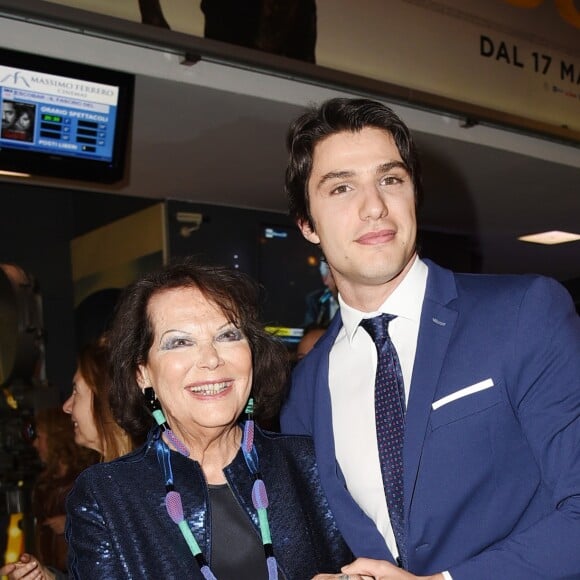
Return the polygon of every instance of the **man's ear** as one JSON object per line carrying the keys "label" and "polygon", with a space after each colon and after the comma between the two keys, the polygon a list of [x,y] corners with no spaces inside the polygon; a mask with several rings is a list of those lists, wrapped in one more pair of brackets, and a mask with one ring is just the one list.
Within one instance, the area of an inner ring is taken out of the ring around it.
{"label": "man's ear", "polygon": [[297,225],[301,232],[304,238],[308,241],[314,244],[320,244],[320,239],[312,228],[307,220],[298,220]]}

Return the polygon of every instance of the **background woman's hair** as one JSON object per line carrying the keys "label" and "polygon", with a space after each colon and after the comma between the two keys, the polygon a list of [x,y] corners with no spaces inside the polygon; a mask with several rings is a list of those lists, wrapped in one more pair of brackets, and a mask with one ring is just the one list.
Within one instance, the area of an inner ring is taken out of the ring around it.
{"label": "background woman's hair", "polygon": [[45,433],[47,444],[47,458],[40,479],[49,480],[70,474],[77,474],[98,460],[97,454],[93,451],[82,447],[76,444],[74,438],[74,430],[70,415],[66,414],[60,407],[41,409],[35,413],[35,427],[37,434],[40,430]]}
{"label": "background woman's hair", "polygon": [[135,445],[128,433],[115,421],[109,401],[111,382],[109,363],[109,350],[107,336],[103,336],[97,340],[87,343],[78,356],[78,369],[93,394],[93,417],[103,452],[103,460],[108,461],[130,452]]}

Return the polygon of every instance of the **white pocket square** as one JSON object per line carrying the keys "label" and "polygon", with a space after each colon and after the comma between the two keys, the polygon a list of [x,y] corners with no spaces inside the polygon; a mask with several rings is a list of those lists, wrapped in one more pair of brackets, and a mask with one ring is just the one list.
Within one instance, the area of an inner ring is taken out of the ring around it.
{"label": "white pocket square", "polygon": [[494,386],[493,380],[489,378],[459,390],[436,401],[432,403],[432,409],[436,410],[445,405],[456,400]]}

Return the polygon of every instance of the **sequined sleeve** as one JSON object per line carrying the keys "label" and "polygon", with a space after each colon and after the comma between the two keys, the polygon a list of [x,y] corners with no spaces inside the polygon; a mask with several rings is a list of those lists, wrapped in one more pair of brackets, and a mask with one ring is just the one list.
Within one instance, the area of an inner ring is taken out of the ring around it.
{"label": "sequined sleeve", "polygon": [[108,580],[115,578],[126,578],[127,574],[122,565],[123,560],[121,555],[117,553],[101,508],[93,491],[90,479],[83,473],[78,479],[67,499],[67,522],[65,534],[69,547],[68,557],[70,577],[75,579]]}

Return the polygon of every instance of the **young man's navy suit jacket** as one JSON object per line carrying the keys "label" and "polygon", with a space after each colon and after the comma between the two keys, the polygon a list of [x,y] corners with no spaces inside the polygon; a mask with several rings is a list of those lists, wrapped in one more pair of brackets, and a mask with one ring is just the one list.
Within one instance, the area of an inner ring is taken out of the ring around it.
{"label": "young man's navy suit jacket", "polygon": [[[554,280],[538,276],[504,276],[456,274],[425,260],[429,270],[407,411],[404,450],[404,483],[409,569],[416,574],[428,574],[449,570],[455,580],[515,580],[580,578],[580,321],[568,292]],[[329,352],[342,325],[339,312],[325,335],[295,370],[288,399],[282,411],[281,423],[283,431],[313,435],[322,482],[342,532],[355,555],[393,560],[376,527],[349,495],[335,456],[328,375]],[[348,422],[333,429],[349,429]]]}

